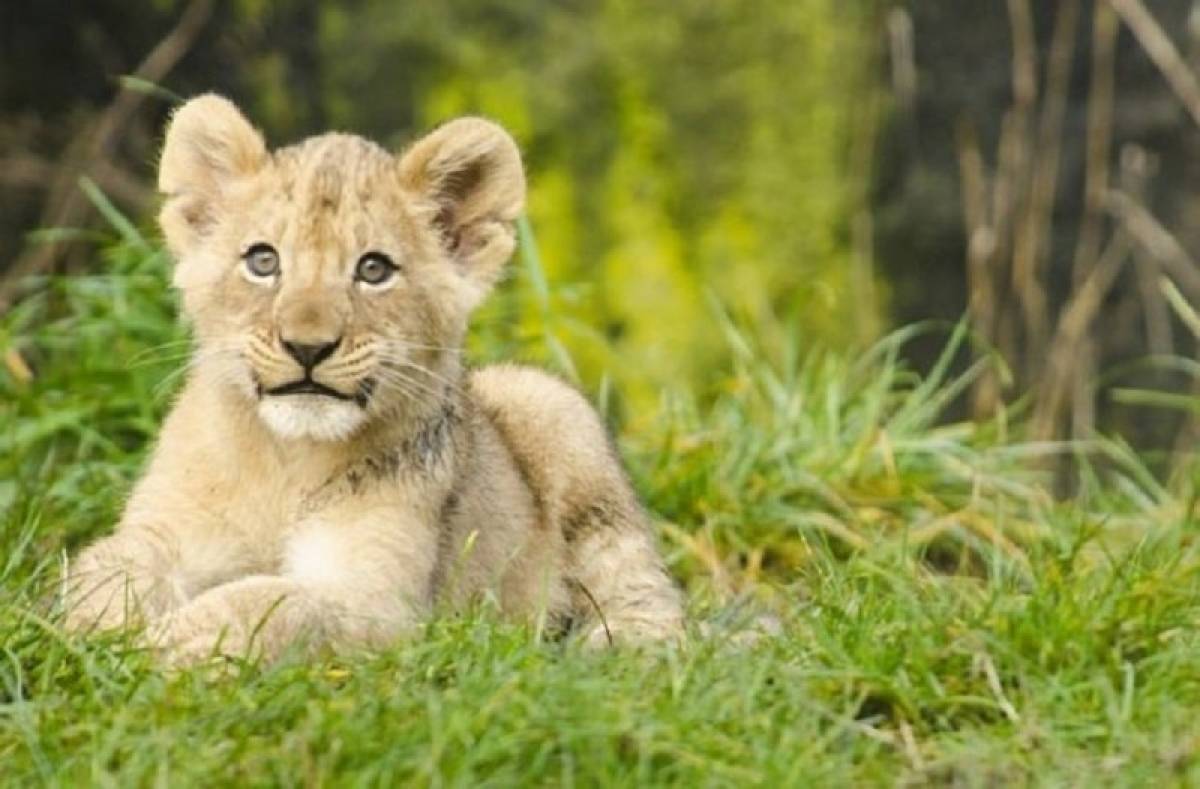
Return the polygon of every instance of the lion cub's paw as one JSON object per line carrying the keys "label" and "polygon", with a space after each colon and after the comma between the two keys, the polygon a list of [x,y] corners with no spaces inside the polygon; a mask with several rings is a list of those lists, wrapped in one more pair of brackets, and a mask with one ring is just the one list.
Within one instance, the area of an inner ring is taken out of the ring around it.
{"label": "lion cub's paw", "polygon": [[587,649],[604,649],[610,647],[648,646],[661,644],[681,647],[685,641],[685,635],[681,622],[648,623],[644,622],[610,622],[606,625],[602,623],[597,623],[586,629],[582,635],[582,641]]}
{"label": "lion cub's paw", "polygon": [[248,657],[247,639],[237,626],[229,623],[207,626],[171,615],[144,631],[143,640],[146,647],[156,654],[162,663],[171,668],[186,668],[230,657]]}

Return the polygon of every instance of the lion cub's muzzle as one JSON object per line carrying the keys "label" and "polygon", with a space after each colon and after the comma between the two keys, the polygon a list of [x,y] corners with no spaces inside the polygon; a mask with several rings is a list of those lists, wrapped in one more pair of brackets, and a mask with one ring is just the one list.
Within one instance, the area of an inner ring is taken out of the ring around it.
{"label": "lion cub's muzzle", "polygon": [[289,356],[299,364],[303,371],[303,377],[267,388],[259,385],[259,396],[316,395],[344,401],[354,402],[365,409],[375,388],[375,380],[367,378],[360,382],[353,392],[345,392],[315,379],[316,368],[333,355],[343,340],[339,337],[333,341],[313,344],[309,343],[299,343],[281,339],[280,343]]}

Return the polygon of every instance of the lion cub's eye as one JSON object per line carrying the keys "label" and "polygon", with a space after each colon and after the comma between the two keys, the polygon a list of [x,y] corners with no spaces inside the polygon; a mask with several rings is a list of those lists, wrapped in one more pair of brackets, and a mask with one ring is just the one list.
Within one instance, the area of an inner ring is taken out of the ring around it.
{"label": "lion cub's eye", "polygon": [[279,273],[280,263],[278,253],[271,245],[264,243],[255,243],[248,248],[242,257],[247,272],[254,278],[264,279],[272,277]]}
{"label": "lion cub's eye", "polygon": [[357,262],[354,276],[356,281],[369,285],[380,285],[385,283],[393,277],[397,270],[396,264],[387,256],[378,252],[370,252],[362,256]]}

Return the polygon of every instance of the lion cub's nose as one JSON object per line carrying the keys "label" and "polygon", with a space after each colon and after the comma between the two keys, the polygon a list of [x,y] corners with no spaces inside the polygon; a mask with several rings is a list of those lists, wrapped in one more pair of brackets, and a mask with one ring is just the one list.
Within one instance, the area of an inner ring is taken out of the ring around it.
{"label": "lion cub's nose", "polygon": [[292,342],[287,340],[280,340],[283,346],[290,356],[305,368],[306,372],[310,372],[318,365],[332,355],[341,342],[341,337],[331,342],[314,344]]}

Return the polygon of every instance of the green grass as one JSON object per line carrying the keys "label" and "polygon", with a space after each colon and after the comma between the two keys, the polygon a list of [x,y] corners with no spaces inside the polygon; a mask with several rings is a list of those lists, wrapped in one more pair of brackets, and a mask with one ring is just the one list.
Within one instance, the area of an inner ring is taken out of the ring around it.
{"label": "green grass", "polygon": [[[167,674],[122,638],[78,639],[59,630],[53,592],[63,555],[110,527],[171,397],[186,350],[186,332],[175,323],[163,256],[126,225],[124,239],[105,246],[103,274],[51,281],[0,325],[0,784],[308,784],[815,785],[917,781],[965,785],[1200,782],[1200,551],[1191,470],[1161,484],[1119,440],[1098,440],[1086,448],[1022,444],[1020,413],[983,425],[941,424],[944,409],[972,378],[946,373],[967,341],[961,329],[949,328],[945,363],[921,379],[898,361],[911,328],[852,358],[759,338],[788,332],[745,330],[714,306],[734,360],[712,383],[667,392],[657,413],[627,415],[620,436],[636,478],[657,515],[670,565],[689,590],[693,637],[682,651],[587,653],[572,642],[544,643],[485,609],[442,620],[384,653],[265,668],[248,664]],[[1078,496],[1059,503],[1045,492],[1044,460],[1061,451],[1079,455]],[[565,352],[550,331],[534,332],[526,350],[553,360]],[[543,313],[553,303],[534,276]],[[499,348],[484,332],[473,347]],[[511,287],[530,288],[528,267]],[[763,620],[780,632],[755,637]],[[12,351],[32,368],[29,381]]]}

